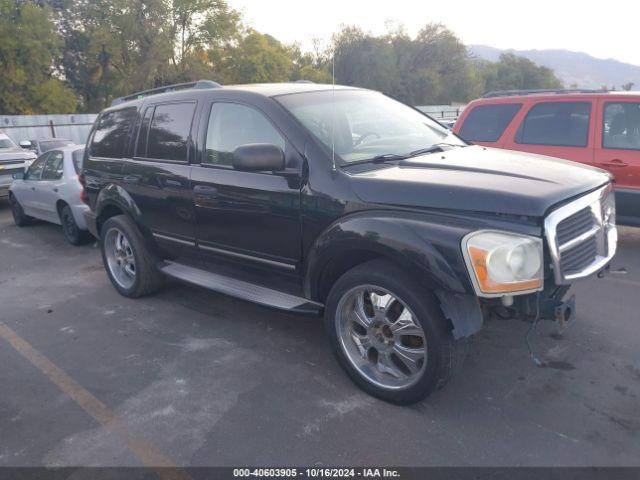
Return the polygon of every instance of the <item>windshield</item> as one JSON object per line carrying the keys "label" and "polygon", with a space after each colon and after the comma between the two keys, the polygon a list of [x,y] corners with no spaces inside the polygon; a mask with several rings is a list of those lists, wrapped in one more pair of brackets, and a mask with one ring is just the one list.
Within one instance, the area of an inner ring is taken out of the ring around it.
{"label": "windshield", "polygon": [[330,90],[328,91],[284,95],[277,98],[309,131],[331,150],[334,145],[336,157],[344,164],[382,157],[407,156],[414,152],[440,144],[467,145],[449,130],[417,111],[380,93],[364,90]]}
{"label": "windshield", "polygon": [[11,139],[4,137],[6,138],[0,138],[0,149],[12,149],[17,148],[15,144]]}
{"label": "windshield", "polygon": [[55,140],[40,141],[40,148],[42,153],[58,148],[74,143],[69,140],[63,139],[58,139]]}

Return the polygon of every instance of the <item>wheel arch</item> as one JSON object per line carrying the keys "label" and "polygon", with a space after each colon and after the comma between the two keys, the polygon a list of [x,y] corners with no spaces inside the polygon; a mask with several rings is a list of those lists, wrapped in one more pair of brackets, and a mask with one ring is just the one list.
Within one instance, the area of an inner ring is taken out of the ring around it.
{"label": "wheel arch", "polygon": [[62,214],[62,209],[66,206],[68,206],[68,204],[65,200],[61,199],[58,199],[56,202],[56,210],[60,218]]}
{"label": "wheel arch", "polygon": [[308,251],[304,274],[304,290],[307,297],[316,301],[324,302],[333,283],[348,270],[362,263],[379,258],[386,259],[398,265],[427,288],[462,293],[471,293],[472,289],[460,249],[460,240],[468,231],[463,227],[446,226],[415,215],[400,216],[395,212],[378,211],[357,213],[340,219],[329,226],[316,240]]}
{"label": "wheel arch", "polygon": [[99,234],[102,227],[108,219],[114,216],[123,214],[129,216],[140,228],[141,222],[140,223],[141,212],[132,197],[121,187],[115,184],[111,184],[101,190],[97,198],[95,210],[96,214],[96,228]]}

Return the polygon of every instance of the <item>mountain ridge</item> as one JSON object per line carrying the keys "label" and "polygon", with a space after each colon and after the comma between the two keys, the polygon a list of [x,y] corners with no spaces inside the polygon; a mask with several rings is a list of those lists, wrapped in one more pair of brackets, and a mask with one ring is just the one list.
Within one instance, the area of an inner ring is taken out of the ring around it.
{"label": "mountain ridge", "polygon": [[502,53],[512,53],[527,58],[535,63],[552,69],[558,78],[563,81],[566,87],[576,86],[580,88],[589,88],[598,89],[605,85],[610,88],[614,87],[619,90],[624,83],[634,82],[634,89],[640,89],[640,67],[613,59],[602,59],[594,57],[584,52],[578,52],[562,49],[527,50],[501,49],[485,45],[469,45],[467,48],[472,56],[482,59],[495,62]]}

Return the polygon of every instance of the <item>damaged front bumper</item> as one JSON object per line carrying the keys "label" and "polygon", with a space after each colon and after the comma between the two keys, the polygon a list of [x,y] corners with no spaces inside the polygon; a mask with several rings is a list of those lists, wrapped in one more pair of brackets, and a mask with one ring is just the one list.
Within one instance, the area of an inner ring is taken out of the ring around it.
{"label": "damaged front bumper", "polygon": [[514,302],[515,312],[515,316],[524,320],[534,321],[537,320],[552,320],[557,322],[562,325],[573,322],[576,317],[576,301],[570,285],[563,285],[565,286],[556,287],[551,290],[544,290],[533,295],[528,295]]}

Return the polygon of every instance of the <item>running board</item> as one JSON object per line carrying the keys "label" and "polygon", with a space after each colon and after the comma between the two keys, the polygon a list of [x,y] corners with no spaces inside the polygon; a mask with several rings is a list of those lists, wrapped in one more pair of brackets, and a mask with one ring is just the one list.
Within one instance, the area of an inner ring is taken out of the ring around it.
{"label": "running board", "polygon": [[301,297],[281,292],[258,285],[182,264],[164,260],[159,266],[160,271],[169,276],[185,282],[200,286],[204,288],[258,304],[294,313],[319,315],[322,311],[323,305]]}

